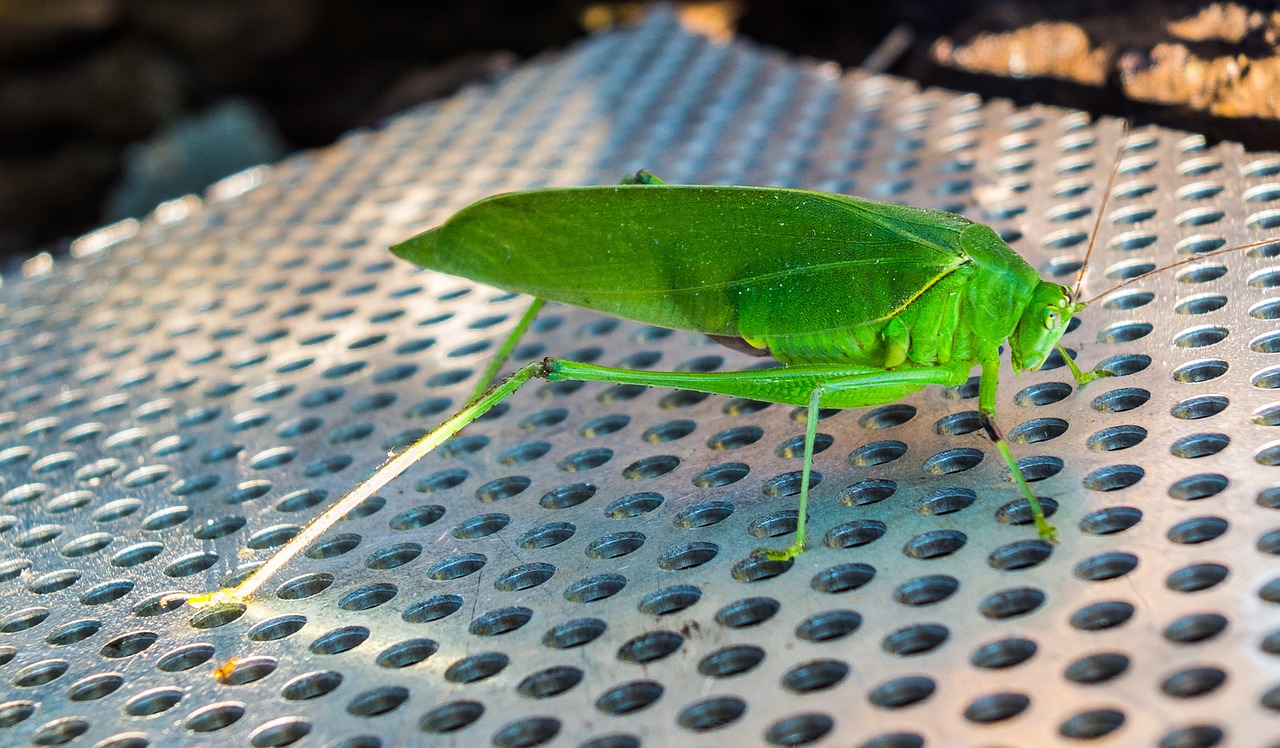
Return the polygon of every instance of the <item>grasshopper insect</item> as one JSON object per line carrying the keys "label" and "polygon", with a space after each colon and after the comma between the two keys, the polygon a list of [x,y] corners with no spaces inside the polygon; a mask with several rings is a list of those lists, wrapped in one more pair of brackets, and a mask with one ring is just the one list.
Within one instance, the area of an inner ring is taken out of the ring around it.
{"label": "grasshopper insect", "polygon": [[[1080,385],[1108,372],[1082,372],[1059,342],[1073,316],[1086,307],[1074,289],[1044,280],[989,227],[954,214],[813,191],[759,187],[669,185],[643,170],[619,185],[540,190],[496,195],[466,207],[437,227],[391,248],[395,254],[418,265],[535,297],[484,373],[469,404],[381,468],[309,524],[238,587],[190,599],[196,603],[241,602],[338,519],[421,458],[532,379],[590,381],[668,387],[806,407],[807,416],[795,538],[788,548],[762,551],[773,560],[791,559],[804,548],[808,494],[819,409],[887,404],[930,385],[954,386],[966,382],[975,365],[981,369],[978,399],[981,421],[1031,508],[1040,537],[1052,541],[1056,535],[995,423],[1000,347],[1007,344],[1014,372],[1035,371],[1057,350]],[[508,355],[548,299],[663,327],[705,333],[739,350],[772,356],[782,367],[735,372],[661,372],[618,369],[554,358],[528,363],[489,387]]]}
{"label": "grasshopper insect", "polygon": [[[1057,347],[1081,384],[1106,372],[1081,372],[1058,342],[1074,314],[1083,309],[1070,288],[1044,280],[989,227],[953,214],[812,191],[755,187],[670,185],[643,170],[616,186],[534,191],[495,196],[463,209],[439,227],[393,247],[391,251],[414,264],[533,296],[535,301],[486,371],[462,425],[482,414],[530,378],[595,381],[669,387],[808,407],[795,541],[785,549],[763,551],[773,560],[787,560],[802,551],[818,410],[886,404],[931,384],[957,385],[966,381],[974,365],[980,365],[979,410],[986,432],[996,444],[1031,507],[1040,537],[1052,541],[1056,535],[994,422],[1000,346],[1008,341],[1014,371],[1036,371]],[[487,383],[546,299],[660,326],[703,333],[741,351],[774,357],[783,367],[741,372],[654,372],[617,369],[552,358],[524,366],[486,394]]]}

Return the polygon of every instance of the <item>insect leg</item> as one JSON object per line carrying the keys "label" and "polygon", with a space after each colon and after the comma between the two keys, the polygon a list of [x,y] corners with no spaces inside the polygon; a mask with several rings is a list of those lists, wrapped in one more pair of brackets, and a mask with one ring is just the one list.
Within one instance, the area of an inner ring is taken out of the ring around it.
{"label": "insect leg", "polygon": [[983,360],[979,391],[979,410],[983,426],[987,435],[995,444],[1010,470],[1014,480],[1022,491],[1030,506],[1039,536],[1047,541],[1056,543],[1056,530],[1046,519],[1041,504],[1031,489],[1009,448],[1007,442],[995,423],[995,403],[998,381],[999,358]]}
{"label": "insect leg", "polygon": [[1083,385],[1096,379],[1108,376],[1112,376],[1112,372],[1101,369],[1095,369],[1087,373],[1082,371],[1075,362],[1068,351],[1059,344],[1054,345],[1065,361],[1077,383]]}
{"label": "insect leg", "polygon": [[480,398],[489,388],[498,372],[506,362],[517,344],[546,303],[546,299],[534,298],[522,316],[493,357],[478,381],[467,402],[472,402]]}
{"label": "insect leg", "polygon": [[808,494],[810,483],[813,454],[820,403],[826,389],[821,385],[814,388],[809,398],[806,422],[800,496],[797,508],[798,512],[796,528],[793,543],[785,549],[760,549],[757,553],[762,553],[771,561],[787,561],[803,552],[806,535]]}
{"label": "insect leg", "polygon": [[819,407],[847,408],[891,402],[931,384],[956,384],[964,381],[970,368],[967,362],[947,367],[901,368],[887,371],[865,367],[806,365],[737,372],[657,372],[625,370],[548,358],[546,362],[552,380],[580,380],[670,387],[808,407],[797,527],[794,542],[785,549],[760,549],[771,560],[788,560],[803,551],[806,529],[808,496]]}
{"label": "insect leg", "polygon": [[294,557],[355,507],[374,494],[435,448],[515,392],[521,385],[535,377],[547,377],[547,362],[540,361],[525,365],[406,449],[383,464],[371,475],[306,525],[300,532],[278,550],[251,575],[234,588],[189,597],[187,601],[193,605],[203,606],[243,603]]}
{"label": "insect leg", "polygon": [[[817,404],[843,408],[891,401],[928,384],[952,384],[962,372],[942,367],[888,371],[865,368],[815,365],[740,372],[651,372],[609,368],[559,359],[549,358],[526,365],[499,381],[497,385],[386,463],[309,523],[240,585],[227,590],[187,597],[189,603],[202,606],[243,603],[286,564],[350,511],[445,441],[508,397],[530,379],[592,381],[672,387],[789,404],[811,403],[817,391]],[[811,462],[813,441],[816,434],[816,413],[813,403],[807,432],[806,463]],[[807,501],[807,491],[802,492],[802,502]]]}

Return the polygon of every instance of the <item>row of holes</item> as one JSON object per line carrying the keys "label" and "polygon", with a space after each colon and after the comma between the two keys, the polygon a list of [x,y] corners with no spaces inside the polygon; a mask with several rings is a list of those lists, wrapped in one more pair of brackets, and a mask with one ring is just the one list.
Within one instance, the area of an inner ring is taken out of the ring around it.
{"label": "row of holes", "polygon": [[[800,694],[834,687],[849,673],[848,665],[837,660],[817,660],[792,668],[782,678],[783,687]],[[698,670],[707,677],[726,677],[750,671],[764,659],[764,651],[751,645],[724,648],[701,659]],[[1161,689],[1170,696],[1183,698],[1211,693],[1227,679],[1224,671],[1202,665],[1171,674],[1161,682]],[[1113,679],[1128,669],[1129,659],[1121,653],[1100,653],[1081,658],[1067,667],[1063,677],[1073,682],[1091,684]],[[673,632],[658,631],[639,636],[619,648],[619,659],[637,663],[654,662],[680,649],[684,638]],[[649,680],[612,688],[597,700],[597,706],[607,713],[625,713],[646,707],[659,697],[663,689]],[[871,703],[883,707],[903,707],[928,697],[935,687],[931,679],[919,676],[887,682],[869,692]],[[581,670],[560,665],[535,673],[522,680],[517,690],[530,699],[554,696],[575,687],[582,678]],[[983,646],[973,654],[973,665],[1002,669],[1026,662],[1038,648],[1030,640],[1006,639]],[[904,629],[885,638],[886,651],[916,655],[937,646],[948,637],[945,628],[935,624]],[[445,670],[445,678],[458,683],[470,683],[489,678],[506,668],[506,656],[490,651],[462,659]],[[360,694],[347,706],[352,715],[372,716],[393,710],[409,698],[407,688],[392,687]],[[281,689],[286,700],[309,699],[327,694],[340,684],[343,676],[330,670],[296,677]],[[224,685],[240,685],[260,680],[275,671],[276,661],[268,657],[254,657],[225,664],[216,675]],[[438,646],[429,640],[411,640],[385,650],[377,659],[385,667],[405,667],[420,662],[436,652]],[[1199,641],[1224,629],[1227,622],[1219,616],[1203,615],[1183,618],[1166,629],[1166,637],[1181,632],[1176,641]],[[160,688],[133,697],[125,707],[130,714],[143,717],[169,709],[181,699],[180,690]],[[102,698],[123,686],[124,678],[108,673],[88,677],[72,687],[69,698],[80,701]],[[210,645],[189,645],[161,659],[157,667],[170,672],[188,669],[208,660],[214,652]],[[70,667],[64,661],[51,660],[26,667],[18,676],[17,687],[32,687],[54,681]],[[1020,708],[978,709],[977,705],[991,700],[984,696],[966,711],[966,718],[983,724],[1016,716],[1030,703],[1026,696],[1015,699]],[[584,618],[556,629],[573,632],[572,646],[579,646],[603,632],[603,623]],[[847,610],[823,614],[844,628],[856,628],[860,619]],[[0,712],[9,716],[6,727],[28,717],[30,713],[12,702]],[[1269,691],[1263,705],[1280,708],[1277,698]],[[196,721],[212,731],[238,720],[242,714],[217,726]],[[1103,614],[1111,626],[1121,615],[1111,609]],[[688,724],[681,717],[680,724],[694,730],[723,726]],[[438,723],[424,718],[424,730]],[[342,631],[348,638],[357,626]]]}
{"label": "row of holes", "polygon": [[[1065,399],[1073,389],[1063,382],[1044,382],[1029,386],[1015,395],[1015,402],[1024,405],[1048,405]],[[907,422],[915,413],[913,406],[897,404],[873,410],[858,420],[866,428],[882,428]],[[1226,362],[1214,359],[1186,363],[1174,371],[1174,379],[1191,382],[1204,382],[1226,373]],[[749,445],[764,434],[758,427],[735,427],[709,438],[707,445],[715,450],[734,449]],[[1065,429],[1052,427],[1061,419],[1034,419],[1015,428],[1011,434],[1015,441],[1037,442],[1058,435]],[[1111,412],[1133,408],[1145,391],[1135,388],[1111,391],[1093,400],[1095,409]],[[717,486],[746,477],[740,462],[705,469],[694,481],[696,485]],[[624,472],[628,477],[647,478],[671,472],[679,458],[658,455],[637,463]],[[668,441],[681,438],[697,427],[692,421],[678,420],[661,423],[645,432],[646,441]],[[976,417],[970,412],[948,415],[934,425],[935,432],[956,435],[976,431]],[[613,454],[610,450],[588,449],[562,461],[560,468],[575,471],[597,467]],[[1225,407],[1225,396],[1198,397],[1172,406],[1171,413],[1180,418],[1204,418],[1206,403],[1222,401],[1216,412]],[[12,506],[41,498],[48,486],[35,482],[12,489],[0,499],[0,503]],[[595,436],[616,431],[630,421],[626,415],[601,416],[582,427],[582,433]],[[138,487],[163,480],[170,468],[157,465],[135,471],[123,479],[127,487]],[[1172,453],[1184,456],[1204,456],[1203,448],[1216,438],[1216,450],[1226,446],[1223,435],[1207,435],[1193,444],[1174,444]],[[169,492],[183,495],[216,487],[218,476],[204,476],[197,479],[181,479]],[[295,452],[284,448],[272,448],[249,461],[265,469],[291,460]],[[545,442],[529,442],[517,446],[503,462],[518,462],[538,458],[550,448],[537,448]],[[477,451],[488,443],[488,437],[476,435],[455,439],[450,448],[456,453]],[[852,462],[861,465],[884,461],[875,445],[866,445],[851,455]],[[70,501],[87,493],[73,492],[55,498],[56,512],[79,508],[85,501]],[[517,476],[483,491],[485,497],[508,498]],[[558,420],[568,414],[562,409],[549,409],[524,420],[541,428],[552,415]],[[800,454],[799,436],[786,440],[775,450],[779,456],[794,457]],[[1255,376],[1256,387],[1280,386],[1280,376],[1267,369]],[[1254,412],[1254,422],[1269,424],[1276,406],[1263,406]],[[1089,443],[1097,448],[1107,450],[1111,432],[1098,432]],[[822,452],[832,441],[830,435],[820,434],[815,452]],[[1123,360],[1109,363],[1112,369],[1132,369],[1135,365]],[[1257,459],[1267,465],[1272,451],[1263,449]],[[93,474],[97,479],[114,472],[104,467]],[[724,407],[730,412],[742,412],[741,406],[730,403]],[[786,492],[781,487],[771,490],[766,486],[766,493],[780,495]],[[161,442],[180,447],[175,437]],[[30,454],[25,451],[10,456],[10,460]],[[1146,358],[1134,359],[1139,367],[1145,365]],[[38,542],[51,540],[44,532]],[[113,519],[119,512],[112,511],[105,514]],[[724,474],[733,474],[733,480],[725,479]],[[425,488],[425,480],[418,490],[436,490]],[[22,548],[31,543],[23,540]],[[789,480],[781,475],[777,480]]]}
{"label": "row of holes", "polygon": [[[746,702],[736,697],[712,697],[688,706],[678,714],[677,723],[694,732],[713,731],[735,722],[746,710]],[[822,713],[803,713],[774,721],[762,736],[772,745],[789,746],[818,741],[834,729],[836,721]],[[498,748],[525,748],[548,743],[560,733],[562,722],[554,717],[536,716],[510,721],[495,733],[491,742]],[[429,710],[418,723],[424,732],[450,734],[472,725],[486,710],[478,701],[453,701]],[[1116,732],[1126,720],[1123,712],[1112,709],[1097,709],[1078,713],[1058,726],[1063,738],[1094,739]],[[982,696],[965,708],[964,717],[980,725],[1006,720],[1024,711],[1031,701],[1025,696],[1012,691]],[[281,717],[262,724],[250,734],[249,744],[255,748],[274,748],[290,745],[307,736],[314,726],[302,717]],[[240,702],[220,702],[195,711],[185,722],[187,729],[199,734],[214,731],[239,721],[246,709]],[[632,712],[642,709],[661,697],[661,686],[651,681],[637,681],[605,694],[609,705]],[[909,678],[887,684],[877,695],[886,708],[904,706],[932,694],[932,683],[923,678]],[[62,745],[88,732],[90,724],[81,718],[67,717],[49,722],[36,731],[32,740],[38,745]],[[1159,745],[1208,747],[1219,743],[1225,733],[1217,726],[1201,724],[1174,729],[1165,735]],[[380,714],[392,710],[409,697],[393,687],[362,693],[356,714]],[[861,743],[859,748],[924,748],[924,737],[909,732],[886,733]],[[640,748],[640,739],[624,733],[616,733],[585,741],[579,748]],[[97,744],[96,748],[145,748],[150,744],[143,733],[125,733]],[[373,736],[360,736],[328,744],[334,748],[382,748],[382,740]],[[5,711],[24,718],[35,710],[31,702],[11,702]]]}
{"label": "row of holes", "polygon": [[[889,655],[912,656],[932,651],[950,639],[950,629],[936,622],[905,626],[885,635],[880,645]],[[802,641],[823,642],[843,638],[860,629],[863,617],[852,610],[832,610],[810,616],[796,626],[793,634]],[[635,637],[618,648],[616,657],[624,663],[647,664],[674,654],[684,645],[684,637],[672,631],[652,631]],[[752,628],[775,618],[783,604],[769,597],[750,597],[726,604],[713,617],[718,624],[733,629]],[[1043,592],[1027,587],[1004,590],[987,597],[979,608],[984,617],[1000,619],[1025,615],[1037,609],[1046,600]],[[1211,639],[1227,628],[1227,619],[1219,614],[1194,613],[1177,618],[1164,628],[1165,639],[1178,644],[1197,643]],[[1137,610],[1122,600],[1084,606],[1069,617],[1072,626],[1085,632],[1122,626]],[[606,622],[593,618],[579,618],[551,628],[541,640],[552,649],[570,649],[590,643],[606,632]],[[960,582],[944,574],[910,580],[894,591],[899,603],[925,605],[947,599],[958,587]],[[471,634],[490,638],[522,629],[535,615],[529,608],[515,606],[487,612],[470,622]],[[1021,639],[983,647],[972,661],[977,668],[1005,667],[1025,661],[1036,647]],[[370,637],[370,630],[360,625],[337,628],[314,639],[309,647],[314,654],[331,655],[356,649]],[[435,653],[439,645],[428,639],[413,639],[385,649],[376,659],[383,667],[399,668],[418,663]],[[307,624],[306,617],[292,613],[255,624],[245,635],[252,641],[274,641],[292,636]],[[100,648],[102,657],[117,659],[136,655],[158,642],[159,634],[144,630],[118,636]],[[441,620],[462,606],[460,596],[441,595],[419,602],[406,611],[403,618],[414,623]],[[211,645],[187,645],[161,658],[156,667],[173,673],[199,665],[213,655]],[[24,668],[12,679],[16,687],[33,687],[51,681],[65,672],[64,660],[48,660]],[[46,638],[52,646],[63,646],[92,638],[101,628],[100,621],[84,619],[60,626]],[[740,645],[707,657],[704,675],[728,676],[753,666],[718,671],[712,664],[723,656],[735,661],[761,649]],[[1266,602],[1280,602],[1279,578],[1264,586],[1258,593]],[[1280,630],[1265,637],[1260,646],[1267,654],[1280,654]],[[0,648],[0,666],[13,660],[19,650],[9,645]],[[667,592],[694,596],[688,587]],[[1024,653],[1013,659],[1010,646]],[[449,680],[469,683],[471,678],[456,677]],[[248,677],[251,669],[236,677]]]}

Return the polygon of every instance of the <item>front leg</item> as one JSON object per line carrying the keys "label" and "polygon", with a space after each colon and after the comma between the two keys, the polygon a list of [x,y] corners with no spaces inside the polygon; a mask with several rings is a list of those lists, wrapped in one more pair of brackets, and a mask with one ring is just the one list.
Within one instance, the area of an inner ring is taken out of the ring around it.
{"label": "front leg", "polygon": [[1061,344],[1055,344],[1055,347],[1063,358],[1069,368],[1078,384],[1083,385],[1096,379],[1109,376],[1114,376],[1112,372],[1102,369],[1095,369],[1087,373],[1082,371],[1076,363],[1068,351]]}
{"label": "front leg", "polygon": [[1056,528],[1047,521],[1042,507],[1013,456],[1005,439],[995,423],[996,411],[995,404],[998,382],[999,358],[991,357],[983,361],[979,393],[979,410],[983,426],[987,435],[995,444],[1010,470],[1014,480],[1018,485],[1029,503],[1040,539],[1057,544]]}

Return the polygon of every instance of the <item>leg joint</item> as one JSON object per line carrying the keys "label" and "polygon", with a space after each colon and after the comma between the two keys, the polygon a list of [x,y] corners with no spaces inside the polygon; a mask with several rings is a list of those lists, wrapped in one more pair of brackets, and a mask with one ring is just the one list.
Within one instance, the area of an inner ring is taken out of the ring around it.
{"label": "leg joint", "polygon": [[536,363],[537,364],[532,376],[550,381],[559,381],[558,373],[560,369],[558,360],[552,357],[546,357]]}
{"label": "leg joint", "polygon": [[994,442],[998,443],[1003,441],[1003,436],[989,414],[985,413],[980,413],[980,418],[983,428],[989,439]]}

